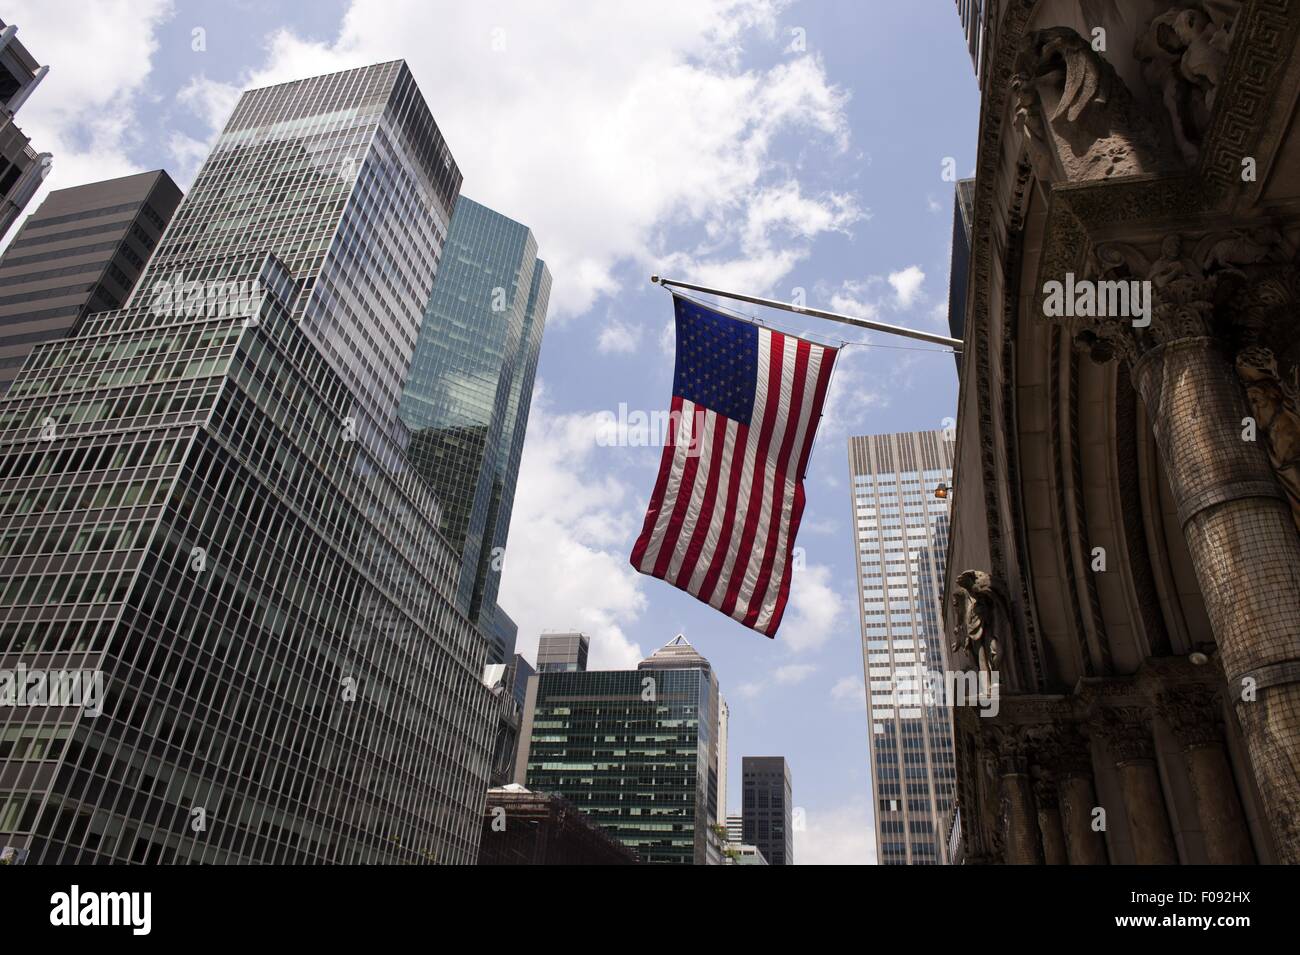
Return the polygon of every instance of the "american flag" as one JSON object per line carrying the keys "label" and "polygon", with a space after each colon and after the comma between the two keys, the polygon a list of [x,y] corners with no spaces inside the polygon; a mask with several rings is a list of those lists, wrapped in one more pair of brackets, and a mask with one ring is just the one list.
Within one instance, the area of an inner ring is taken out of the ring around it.
{"label": "american flag", "polygon": [[668,436],[644,525],[630,558],[635,569],[670,583],[758,632],[774,638],[783,616],[790,590],[794,543],[805,503],[803,480],[837,350],[733,318],[674,295],[676,326],[676,360]]}

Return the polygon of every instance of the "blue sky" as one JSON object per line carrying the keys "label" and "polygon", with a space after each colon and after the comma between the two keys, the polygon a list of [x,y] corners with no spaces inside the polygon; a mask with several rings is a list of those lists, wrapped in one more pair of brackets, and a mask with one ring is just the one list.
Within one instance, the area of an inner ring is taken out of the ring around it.
{"label": "blue sky", "polygon": [[162,166],[185,188],[241,89],[399,57],[407,58],[464,174],[463,193],[531,226],[556,279],[501,590],[501,602],[520,624],[520,649],[531,657],[541,630],[578,628],[592,634],[594,666],[624,667],[682,632],[714,664],[731,707],[731,807],[738,806],[741,755],[786,755],[805,828],[795,834],[798,862],[868,862],[874,858],[845,438],[850,434],[939,428],[955,409],[956,379],[950,355],[890,347],[909,343],[774,313],[775,325],[876,344],[850,347],[841,358],[807,482],[808,504],[800,537],[807,565],[794,579],[791,606],[776,641],[757,636],[661,582],[634,574],[627,561],[657,471],[658,447],[610,446],[607,421],[621,406],[649,413],[667,407],[672,372],[670,296],[646,282],[651,272],[788,300],[802,289],[808,304],[938,331],[945,327],[953,185],[941,177],[946,156],[964,176],[974,169],[978,95],[955,10],[949,0],[779,3],[768,0],[671,0],[655,4],[486,2],[448,4],[417,0],[234,0],[10,0],[4,16],[50,74],[19,115],[36,148],[55,154],[47,190]]}

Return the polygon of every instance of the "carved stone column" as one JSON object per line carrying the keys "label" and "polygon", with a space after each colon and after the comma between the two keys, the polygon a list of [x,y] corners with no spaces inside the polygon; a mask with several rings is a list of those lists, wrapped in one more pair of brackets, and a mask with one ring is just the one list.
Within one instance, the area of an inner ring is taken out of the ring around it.
{"label": "carved stone column", "polygon": [[1218,697],[1210,687],[1194,684],[1177,686],[1161,692],[1159,699],[1162,715],[1179,741],[1186,761],[1209,860],[1213,864],[1252,864],[1257,862],[1225,747]]}
{"label": "carved stone column", "polygon": [[1089,745],[1077,726],[1069,725],[1058,729],[1044,758],[1056,781],[1061,826],[1068,863],[1072,865],[1107,865],[1109,861],[1104,836],[1093,828],[1093,814],[1097,804]]}
{"label": "carved stone column", "polygon": [[1148,713],[1141,707],[1116,707],[1104,711],[1096,726],[1114,760],[1119,777],[1137,864],[1178,864],[1179,860],[1156,764]]}
{"label": "carved stone column", "polygon": [[1024,727],[1010,726],[997,728],[1000,816],[1004,861],[1008,864],[1043,864],[1043,853],[1028,769],[1029,744]]}
{"label": "carved stone column", "polygon": [[[1145,404],[1200,587],[1280,857],[1285,863],[1300,863],[1300,628],[1300,542],[1288,503],[1273,472],[1267,450],[1257,441],[1243,440],[1244,421],[1251,413],[1237,374],[1210,331],[1217,279],[1188,255],[1185,241],[1175,235],[1166,237],[1159,259],[1144,268],[1133,267],[1140,254],[1115,242],[1097,251],[1103,277],[1126,258],[1132,274],[1151,278],[1155,304],[1150,327],[1139,329],[1120,317],[1098,321],[1079,336],[1099,359],[1120,355],[1130,362],[1132,379]],[[1253,689],[1253,697],[1242,698],[1243,685]]]}
{"label": "carved stone column", "polygon": [[1043,770],[1035,777],[1033,783],[1033,793],[1037,807],[1038,822],[1044,863],[1048,865],[1065,865],[1069,863],[1061,815],[1057,780],[1051,772]]}

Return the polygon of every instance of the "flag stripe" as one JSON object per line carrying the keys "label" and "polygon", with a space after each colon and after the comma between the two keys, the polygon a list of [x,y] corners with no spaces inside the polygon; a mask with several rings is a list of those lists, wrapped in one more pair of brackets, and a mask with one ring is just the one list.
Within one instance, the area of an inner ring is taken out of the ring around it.
{"label": "flag stripe", "polygon": [[737,597],[750,561],[754,538],[765,501],[763,493],[768,474],[768,455],[773,433],[779,417],[778,411],[782,401],[785,384],[783,377],[783,350],[784,336],[762,329],[759,335],[767,338],[769,351],[768,368],[770,385],[762,417],[760,435],[757,442],[749,496],[744,511],[743,529],[736,555],[732,563],[723,599],[718,607],[725,615],[733,616]]}
{"label": "flag stripe", "polygon": [[674,471],[678,473],[678,485],[673,494],[673,506],[667,510],[669,517],[662,533],[662,538],[652,574],[660,579],[665,578],[689,508],[699,463],[698,445],[700,422],[704,413],[697,414],[692,402],[683,402],[683,413],[676,430],[679,451],[674,460]]}
{"label": "flag stripe", "polygon": [[[798,523],[794,512],[802,498],[798,474],[786,470],[784,484],[787,492],[783,498],[782,519],[778,522],[776,544],[770,566],[771,572],[755,592],[755,601],[750,608],[753,617],[749,624],[761,632],[767,633],[783,588],[788,591],[788,576],[791,564],[791,552]],[[787,461],[799,461],[808,442],[811,429],[815,428],[816,394],[824,350],[821,346],[808,345],[807,363],[802,376],[803,385],[802,393],[798,398],[798,427]]]}
{"label": "flag stripe", "polygon": [[653,542],[654,553],[650,555],[651,567],[659,549],[655,533],[676,456],[676,427],[683,401],[679,396],[673,396],[670,408],[667,441],[661,460],[659,472],[643,526],[643,530],[634,547],[631,562],[639,570],[647,573],[646,558]]}
{"label": "flag stripe", "polygon": [[[661,578],[674,583],[695,531],[707,488],[711,457],[705,453],[705,448],[711,448],[718,425],[720,416],[697,409],[692,432],[692,443],[687,463],[689,481],[684,480],[682,493],[679,498],[679,506],[684,505],[682,516],[675,529],[670,527],[670,538],[665,545],[672,550]],[[702,463],[705,469],[702,475],[699,470]],[[661,550],[660,561],[665,559]],[[722,428],[727,423],[723,419]]]}
{"label": "flag stripe", "polygon": [[[737,621],[745,622],[750,602],[758,581],[764,556],[767,552],[771,529],[776,526],[781,517],[780,505],[784,487],[784,468],[782,456],[788,453],[788,445],[793,433],[792,422],[787,415],[781,414],[769,442],[768,460],[764,470],[762,504],[744,571],[740,580],[731,614]],[[796,379],[799,366],[797,340],[781,335],[782,369],[782,411],[791,407],[793,395],[799,390]]]}
{"label": "flag stripe", "polygon": [[670,581],[675,586],[689,590],[689,582],[693,579],[701,553],[714,530],[713,515],[722,510],[716,507],[723,465],[727,457],[727,445],[734,435],[736,423],[722,416],[711,416],[712,438],[709,447],[709,465],[706,479],[701,488],[697,514],[694,520],[686,548],[678,548],[681,559],[671,571]]}
{"label": "flag stripe", "polygon": [[747,626],[753,627],[765,600],[775,561],[779,559],[784,566],[784,554],[778,551],[778,545],[784,545],[784,535],[788,525],[788,506],[794,500],[787,468],[803,427],[800,411],[805,405],[804,399],[807,388],[810,347],[806,341],[790,340],[795,343],[792,377],[790,412],[775,470],[770,469],[772,490],[768,496],[771,500],[774,518],[768,522],[761,561],[750,565],[756,579],[743,595],[749,598],[744,603],[746,609],[742,622]]}
{"label": "flag stripe", "polygon": [[814,402],[808,413],[809,423],[804,444],[800,454],[799,468],[796,477],[801,482],[806,473],[808,459],[815,441],[815,435],[823,410],[835,359],[837,355],[837,349],[819,345],[821,351]]}

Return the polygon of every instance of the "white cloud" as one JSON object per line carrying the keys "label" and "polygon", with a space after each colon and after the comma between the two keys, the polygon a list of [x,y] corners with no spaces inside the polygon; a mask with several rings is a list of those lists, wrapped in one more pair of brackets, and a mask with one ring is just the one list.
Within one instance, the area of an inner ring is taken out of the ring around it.
{"label": "white cloud", "polygon": [[827,231],[844,231],[863,216],[852,196],[847,194],[829,193],[815,200],[803,197],[798,181],[789,180],[776,186],[761,190],[749,203],[743,236],[744,248],[752,250],[762,250],[768,246],[772,232],[778,228],[799,237],[810,238]]}
{"label": "white cloud", "polygon": [[755,699],[774,686],[793,686],[805,681],[819,668],[814,664],[791,663],[777,667],[767,677],[746,682],[737,686],[734,694],[745,699]]}
{"label": "white cloud", "polygon": [[590,460],[596,449],[596,435],[609,421],[600,414],[553,414],[540,382],[534,397],[519,475],[499,601],[519,626],[519,651],[534,659],[538,636],[545,629],[576,629],[591,635],[591,669],[633,668],[644,656],[639,646],[629,640],[623,628],[636,620],[647,606],[638,576],[629,564],[623,548],[640,515],[627,506],[632,498],[628,488],[612,476],[596,477]]}
{"label": "white cloud", "polygon": [[610,318],[601,329],[597,339],[597,350],[603,354],[629,354],[637,350],[642,338],[642,331],[641,327],[616,319]]}
{"label": "white cloud", "polygon": [[204,74],[197,74],[177,93],[177,100],[203,119],[214,132],[222,127],[232,112],[241,91],[227,84],[208,79]]}
{"label": "white cloud", "polygon": [[877,856],[873,819],[866,799],[858,799],[849,803],[826,810],[806,810],[804,829],[794,831],[794,857],[797,865],[860,865],[875,864]]}
{"label": "white cloud", "polygon": [[830,302],[830,310],[865,319],[875,319],[879,313],[879,305],[875,302],[867,299],[867,295],[880,285],[882,280],[878,277],[872,277],[864,281],[845,280],[839,288],[832,292]]}
{"label": "white cloud", "polygon": [[178,183],[189,183],[208,154],[210,145],[178,131],[173,131],[168,140],[168,151],[171,155],[175,164],[169,171]]}
{"label": "white cloud", "polygon": [[840,708],[866,711],[866,697],[865,684],[861,678],[854,676],[844,676],[833,685],[830,692],[831,700]]}
{"label": "white cloud", "polygon": [[[49,72],[18,113],[18,123],[36,151],[53,153],[51,171],[25,211],[32,213],[51,190],[140,172],[128,153],[142,135],[137,95],[148,79],[157,47],[157,29],[172,14],[169,0],[107,0],[76,5],[75,11],[47,0],[16,0],[5,5],[5,21],[18,26],[18,36],[39,63],[49,65]],[[87,55],[88,42],[96,52]]]}
{"label": "white cloud", "polygon": [[839,624],[847,603],[831,584],[831,569],[825,565],[810,564],[793,575],[787,614],[782,623],[779,636],[792,652],[802,652],[817,649],[827,641]]}
{"label": "white cloud", "polygon": [[658,344],[661,351],[666,355],[671,356],[675,356],[675,320],[669,319],[662,328],[658,338]]}
{"label": "white cloud", "polygon": [[800,532],[821,535],[837,535],[841,529],[840,522],[832,518],[810,520],[806,515],[800,525]]}
{"label": "white cloud", "polygon": [[889,274],[888,281],[895,293],[896,300],[901,307],[908,308],[913,304],[917,297],[925,278],[925,272],[917,265],[911,265],[903,269]]}
{"label": "white cloud", "polygon": [[780,685],[793,685],[803,682],[816,671],[817,667],[811,664],[786,664],[773,671],[773,680]]}
{"label": "white cloud", "polygon": [[[406,56],[465,176],[464,193],[532,227],[555,278],[550,308],[558,320],[583,312],[600,296],[617,292],[616,267],[631,262],[647,271],[666,258],[685,268],[688,278],[706,275],[760,289],[784,276],[807,252],[807,240],[824,231],[843,230],[862,215],[850,194],[808,190],[773,161],[774,141],[794,131],[843,154],[847,147],[846,93],[831,84],[817,56],[788,57],[765,69],[743,70],[738,66],[742,44],[757,39],[773,46],[778,0],[668,0],[659,4],[593,4],[556,31],[554,12],[545,5],[516,0],[494,4],[431,3],[426,0],[352,0],[335,40],[318,43],[281,30],[268,38],[267,62],[240,85],[261,85]],[[709,240],[680,258],[665,254],[665,231],[674,225],[704,225]],[[192,106],[210,120],[225,113],[223,94],[204,79],[187,92]],[[412,36],[446,37],[446,42],[410,43]]]}

